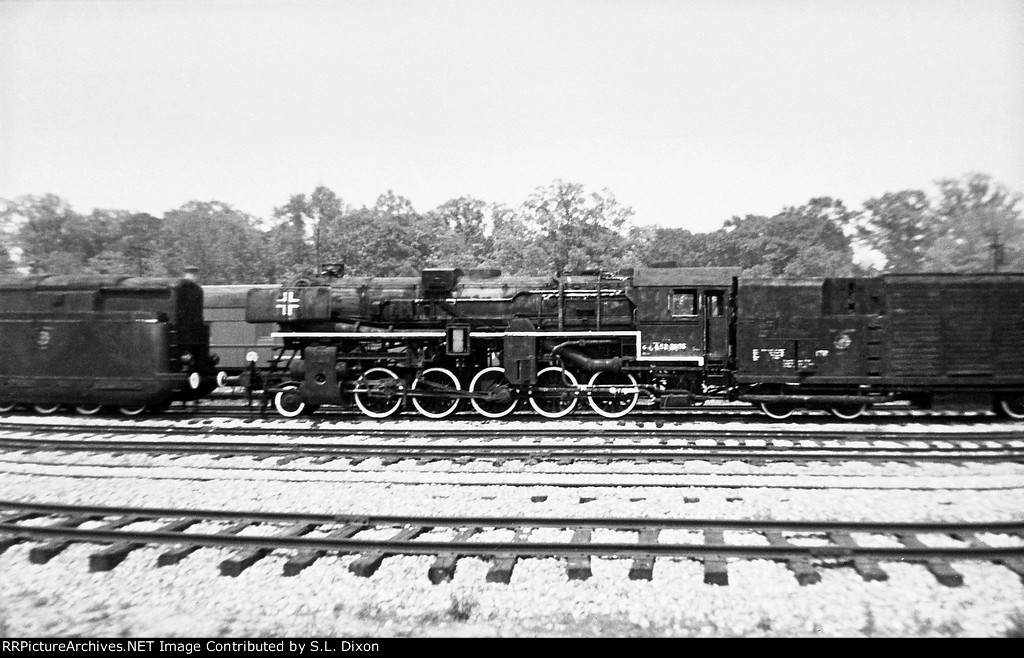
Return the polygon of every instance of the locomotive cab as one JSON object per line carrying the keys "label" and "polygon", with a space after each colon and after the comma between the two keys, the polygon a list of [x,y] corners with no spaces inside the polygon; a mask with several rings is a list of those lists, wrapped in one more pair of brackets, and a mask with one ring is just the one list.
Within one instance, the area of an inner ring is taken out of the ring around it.
{"label": "locomotive cab", "polygon": [[633,279],[637,303],[637,328],[640,333],[638,361],[673,362],[683,365],[701,367],[706,365],[723,366],[729,355],[730,295],[733,277],[739,274],[739,268],[656,268],[639,270]]}

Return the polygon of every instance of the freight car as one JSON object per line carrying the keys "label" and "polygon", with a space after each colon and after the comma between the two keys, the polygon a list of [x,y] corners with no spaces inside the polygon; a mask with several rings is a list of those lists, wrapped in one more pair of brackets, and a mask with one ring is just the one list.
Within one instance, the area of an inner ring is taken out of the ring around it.
{"label": "freight car", "polygon": [[9,411],[17,405],[32,406],[38,413],[51,413],[63,406],[73,406],[80,414],[92,415],[104,408],[117,408],[124,415],[137,415],[147,409],[162,409],[174,401],[199,399],[218,386],[217,359],[209,351],[209,329],[203,318],[203,292],[198,284],[186,279],[62,276],[35,276],[0,280],[0,411]]}
{"label": "freight car", "polygon": [[275,323],[247,323],[245,317],[248,290],[259,289],[278,289],[272,285],[203,285],[204,313],[206,321],[210,324],[210,351],[219,357],[218,366],[231,381],[240,381],[244,386],[251,362],[267,363],[275,349],[280,349],[281,341],[270,336],[276,327]]}
{"label": "freight car", "polygon": [[910,274],[865,278],[830,278],[808,281],[737,281],[735,359],[731,369],[732,385],[738,398],[758,404],[767,415],[782,419],[802,407],[828,407],[839,418],[854,418],[877,402],[904,400],[919,408],[961,410],[989,409],[1014,418],[1024,417],[1024,274]]}
{"label": "freight car", "polygon": [[1024,418],[1024,274],[921,275],[770,281],[744,279],[735,268],[649,268],[619,273],[586,272],[550,277],[502,277],[495,271],[423,270],[421,277],[377,278],[338,276],[341,268],[328,268],[332,276],[275,289],[253,289],[248,293],[246,320],[255,323],[277,322],[281,344],[261,373],[265,390],[282,416],[312,412],[322,404],[353,405],[369,417],[385,418],[409,404],[424,417],[441,418],[453,414],[464,400],[481,416],[501,419],[525,402],[542,416],[557,418],[573,412],[583,400],[598,414],[611,418],[623,417],[639,404],[671,409],[715,399],[751,402],[773,418],[785,418],[799,408],[825,409],[842,419],[856,418],[874,403],[902,400],[923,408],[987,408],[1015,418]]}

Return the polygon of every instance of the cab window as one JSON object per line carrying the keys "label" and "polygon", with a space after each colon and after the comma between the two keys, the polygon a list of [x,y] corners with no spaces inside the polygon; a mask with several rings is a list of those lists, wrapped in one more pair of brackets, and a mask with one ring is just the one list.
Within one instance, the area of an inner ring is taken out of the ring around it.
{"label": "cab window", "polygon": [[672,317],[694,317],[698,315],[697,295],[695,290],[681,290],[677,289],[672,291],[669,299],[670,313]]}
{"label": "cab window", "polygon": [[720,292],[709,292],[705,294],[705,304],[708,310],[708,315],[711,317],[724,317],[724,295]]}

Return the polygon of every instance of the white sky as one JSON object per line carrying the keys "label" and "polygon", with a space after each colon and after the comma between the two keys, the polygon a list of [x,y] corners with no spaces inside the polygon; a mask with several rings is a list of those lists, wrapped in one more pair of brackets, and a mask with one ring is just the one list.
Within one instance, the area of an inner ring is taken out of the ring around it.
{"label": "white sky", "polygon": [[533,189],[561,177],[595,191],[606,187],[637,212],[636,222],[712,231],[732,215],[770,214],[817,196],[834,196],[855,207],[869,197],[906,188],[932,189],[933,180],[979,171],[1024,192],[1024,4],[1018,0],[717,0],[602,0],[262,1],[7,0],[0,2],[0,198],[55,192],[81,212],[100,206],[162,214],[190,200],[220,200],[263,218],[294,195],[325,184],[354,206],[370,205],[388,188],[410,199],[421,213],[462,194],[518,206]]}

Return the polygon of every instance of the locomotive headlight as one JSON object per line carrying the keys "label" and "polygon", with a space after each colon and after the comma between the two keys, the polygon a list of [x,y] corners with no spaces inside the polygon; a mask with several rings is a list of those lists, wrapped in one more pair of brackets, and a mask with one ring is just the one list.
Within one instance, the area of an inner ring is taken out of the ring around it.
{"label": "locomotive headlight", "polygon": [[257,352],[253,351],[246,352],[245,358],[246,362],[251,363],[255,363],[259,361],[259,356]]}
{"label": "locomotive headlight", "polygon": [[469,351],[470,327],[467,325],[450,325],[446,327],[446,350],[447,354],[461,356],[468,355]]}
{"label": "locomotive headlight", "polygon": [[201,382],[201,378],[198,372],[194,372],[189,375],[188,381],[191,388],[195,390],[199,388]]}

